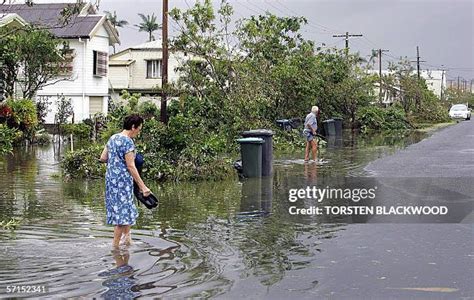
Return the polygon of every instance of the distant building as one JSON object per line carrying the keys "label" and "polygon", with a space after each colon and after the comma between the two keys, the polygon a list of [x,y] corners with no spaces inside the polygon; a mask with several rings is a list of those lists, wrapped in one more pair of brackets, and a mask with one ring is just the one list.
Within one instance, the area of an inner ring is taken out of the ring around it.
{"label": "distant building", "polygon": [[[447,86],[446,72],[441,70],[423,70],[419,72],[421,78],[425,79],[428,89],[432,91],[437,97],[441,99],[442,91],[444,92],[446,90]],[[383,98],[383,102],[387,104],[392,103],[399,97],[400,93],[400,87],[395,84],[390,87],[386,87],[382,90]],[[386,70],[382,70],[382,75],[385,76],[392,74],[393,72]],[[368,74],[379,74],[379,70],[368,70]],[[375,94],[379,96],[379,86],[377,82],[375,89]],[[416,74],[416,71],[413,73]]]}
{"label": "distant building", "polygon": [[[161,86],[162,76],[161,72],[163,55],[162,54],[162,42],[158,40],[145,43],[128,48],[110,56],[109,61],[110,79],[110,93],[113,99],[118,99],[121,91],[126,90],[131,93],[141,93],[144,98],[158,100],[161,94]],[[168,81],[171,83],[177,81],[180,75],[176,70],[184,61],[189,59],[189,56],[182,52],[169,51],[168,66]]]}
{"label": "distant building", "polygon": [[73,59],[63,79],[38,91],[36,97],[48,97],[52,103],[51,110],[45,119],[48,124],[54,123],[57,108],[56,103],[57,97],[62,94],[67,98],[71,98],[74,110],[74,120],[78,121],[88,118],[96,113],[107,113],[108,93],[108,64],[109,46],[119,43],[118,33],[106,18],[106,16],[97,14],[94,6],[89,3],[84,5],[78,15],[73,15],[65,26],[61,20],[62,12],[73,4],[69,3],[41,4],[37,2],[31,6],[24,4],[0,5],[0,15],[4,16],[0,21],[0,27],[3,22],[7,23],[16,22],[20,25],[23,21],[30,24],[42,26],[48,29],[56,37],[69,41],[70,54]]}

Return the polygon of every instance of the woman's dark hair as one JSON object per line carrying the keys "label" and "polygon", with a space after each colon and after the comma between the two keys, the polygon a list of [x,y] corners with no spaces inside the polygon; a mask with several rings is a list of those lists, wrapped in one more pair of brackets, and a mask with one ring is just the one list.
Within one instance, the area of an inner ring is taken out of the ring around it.
{"label": "woman's dark hair", "polygon": [[133,127],[138,128],[142,123],[143,125],[143,118],[138,115],[133,114],[135,115],[130,115],[125,118],[124,121],[123,125],[123,129],[127,130],[131,130]]}

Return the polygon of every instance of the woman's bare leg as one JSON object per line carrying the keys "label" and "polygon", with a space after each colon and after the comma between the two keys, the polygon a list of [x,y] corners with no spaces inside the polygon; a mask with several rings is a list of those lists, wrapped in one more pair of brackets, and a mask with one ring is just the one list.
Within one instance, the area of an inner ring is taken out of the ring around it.
{"label": "woman's bare leg", "polygon": [[131,237],[131,231],[130,233],[131,226],[129,225],[124,225],[124,232],[123,230],[124,238],[124,244],[127,245],[131,245],[132,240]]}
{"label": "woman's bare leg", "polygon": [[120,241],[123,233],[123,226],[119,225],[115,225],[114,227],[114,231],[113,246],[114,248],[118,248],[119,246]]}

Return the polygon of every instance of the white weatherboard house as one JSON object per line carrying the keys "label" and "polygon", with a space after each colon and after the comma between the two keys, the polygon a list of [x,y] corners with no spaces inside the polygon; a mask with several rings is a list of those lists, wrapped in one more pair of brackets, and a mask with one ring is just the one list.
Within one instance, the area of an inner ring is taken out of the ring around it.
{"label": "white weatherboard house", "polygon": [[74,15],[66,25],[61,21],[61,12],[71,7],[75,3],[63,3],[45,4],[35,3],[31,6],[24,4],[0,5],[0,14],[16,14],[28,23],[34,25],[44,26],[53,33],[55,37],[68,40],[73,61],[63,79],[38,91],[36,97],[48,97],[52,103],[50,110],[45,120],[49,124],[54,123],[55,115],[57,111],[56,102],[58,95],[63,95],[67,98],[72,98],[75,122],[88,118],[96,113],[107,113],[108,99],[108,64],[109,46],[114,44],[119,43],[118,34],[104,15],[97,14],[94,6],[90,4],[85,4],[78,15]]}
{"label": "white weatherboard house", "polygon": [[[162,61],[162,41],[156,40],[128,48],[110,56],[109,63],[109,68],[110,92],[113,99],[118,99],[119,95],[122,90],[126,90],[131,93],[141,93],[144,98],[158,100],[160,96],[162,75],[161,73]],[[172,83],[177,81],[180,75],[174,70],[181,65],[185,59],[189,59],[189,55],[179,52],[170,51],[168,61],[168,82]]]}
{"label": "white weatherboard house", "polygon": [[[420,70],[420,77],[424,79],[427,85],[428,89],[432,91],[437,97],[441,99],[442,92],[446,91],[447,85],[446,72],[441,70]],[[390,87],[391,92],[387,92],[383,88],[383,103],[388,104],[393,103],[395,96],[396,98],[400,91],[399,85]],[[388,70],[382,70],[382,76],[387,76],[394,73]],[[368,74],[379,74],[379,70],[368,70]],[[377,96],[379,92],[378,82],[374,91]],[[416,74],[416,70],[415,72],[412,74]]]}

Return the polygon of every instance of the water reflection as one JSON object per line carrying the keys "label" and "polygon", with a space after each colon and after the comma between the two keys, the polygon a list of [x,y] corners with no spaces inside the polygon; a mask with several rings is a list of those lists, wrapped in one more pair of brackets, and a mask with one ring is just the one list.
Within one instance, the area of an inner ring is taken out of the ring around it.
{"label": "water reflection", "polygon": [[[347,224],[326,224],[330,221],[312,216],[295,217],[288,214],[288,189],[320,184],[347,184],[342,177],[365,175],[363,168],[368,161],[393,151],[392,146],[403,147],[407,142],[405,138],[371,137],[365,140],[355,136],[341,141],[334,141],[334,145],[321,152],[318,162],[303,163],[302,153],[283,155],[275,161],[274,176],[250,179],[239,182],[236,177],[221,182],[173,183],[150,185],[160,198],[160,209],[149,211],[141,206],[137,226],[133,227],[134,246],[110,253],[111,227],[104,226],[104,180],[63,182],[50,176],[60,171],[52,148],[31,148],[18,151],[12,156],[0,160],[0,220],[8,220],[15,216],[24,218],[22,225],[14,232],[0,230],[0,287],[13,283],[42,282],[48,281],[51,287],[47,297],[159,298],[206,298],[217,296],[228,298],[242,298],[246,296],[284,298],[294,296],[293,291],[311,292],[315,296],[331,279],[323,275],[333,269],[336,261],[352,257],[352,235],[345,234]],[[313,204],[309,198],[294,204],[303,207]],[[309,272],[311,276],[301,276],[301,272]],[[271,295],[271,289],[283,292]],[[338,251],[342,253],[337,258],[333,255]],[[73,256],[74,249],[82,249]],[[341,218],[341,222],[352,222]]]}
{"label": "water reflection", "polygon": [[263,177],[261,178],[254,178],[242,179],[240,180],[242,187],[241,191],[240,210],[237,216],[262,215],[266,215],[272,212],[273,190],[273,177]]}
{"label": "water reflection", "polygon": [[327,140],[327,147],[330,149],[339,149],[343,147],[343,141],[342,137],[330,136],[328,136],[326,142]]}
{"label": "water reflection", "polygon": [[304,174],[306,181],[307,185],[316,183],[317,179],[318,167],[318,163],[312,161],[310,162],[305,163],[304,168]]}
{"label": "water reflection", "polygon": [[112,255],[115,261],[116,267],[111,270],[99,273],[98,276],[108,278],[102,282],[103,286],[107,287],[107,291],[101,295],[105,299],[132,299],[138,296],[140,294],[132,290],[133,287],[136,283],[136,279],[134,279],[132,275],[134,271],[133,267],[128,264],[130,256],[129,250],[125,249],[112,249]]}

